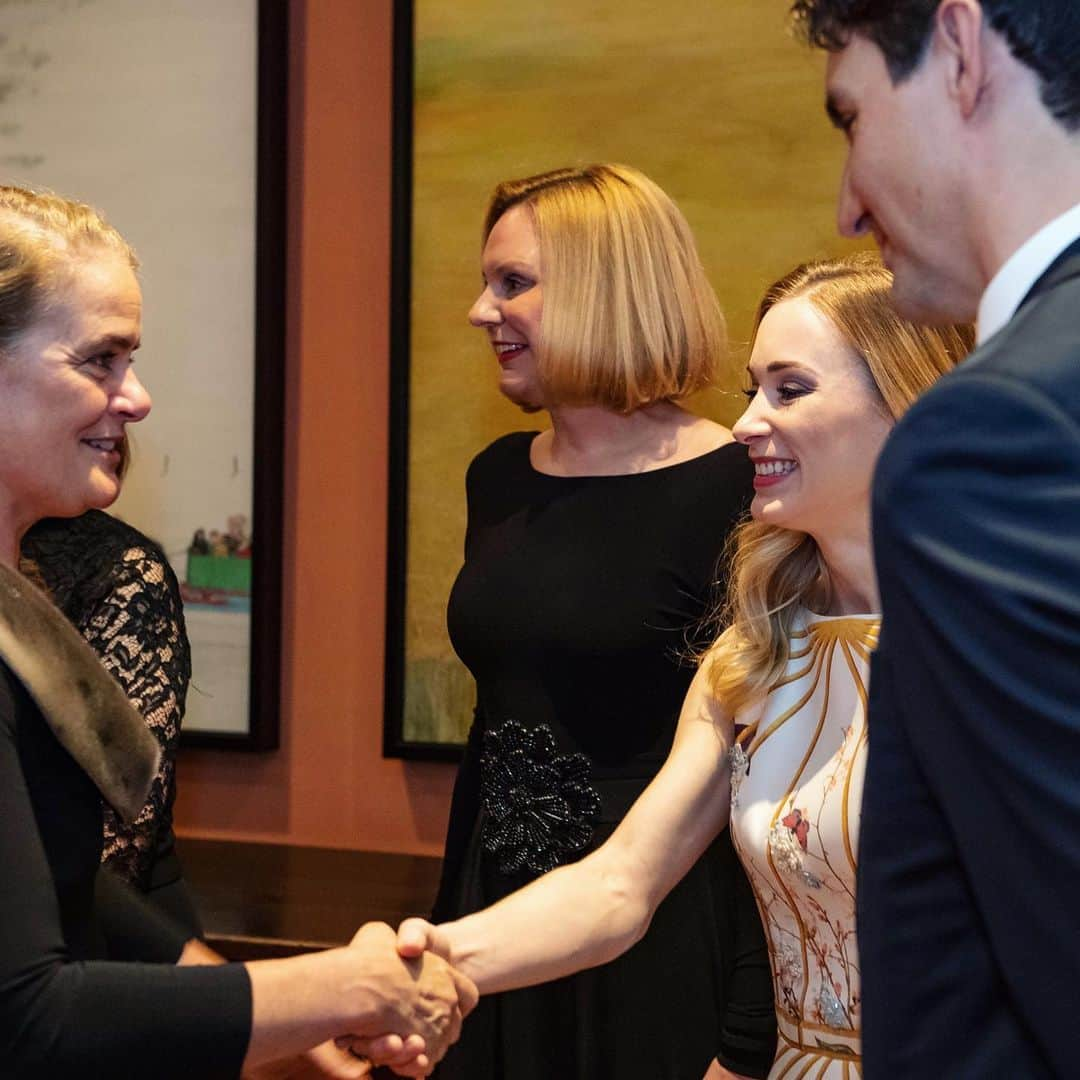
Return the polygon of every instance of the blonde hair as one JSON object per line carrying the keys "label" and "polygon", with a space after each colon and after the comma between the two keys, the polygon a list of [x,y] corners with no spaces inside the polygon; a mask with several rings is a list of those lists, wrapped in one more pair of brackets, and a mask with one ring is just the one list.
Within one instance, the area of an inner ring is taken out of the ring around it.
{"label": "blonde hair", "polygon": [[0,349],[10,347],[41,315],[56,298],[70,271],[72,263],[103,251],[113,252],[135,270],[139,264],[132,248],[98,211],[88,205],[46,192],[37,192],[13,186],[0,186]]}
{"label": "blonde hair", "polygon": [[[798,610],[826,611],[832,597],[828,573],[815,540],[806,533],[747,520],[735,530],[730,542],[731,569],[726,600],[715,620],[726,627],[706,654],[713,693],[733,712],[769,691],[782,675],[789,658],[789,637]],[[779,303],[804,296],[830,321],[857,354],[886,414],[896,421],[924,390],[963,359],[975,344],[971,326],[926,327],[911,323],[898,316],[889,299],[893,276],[871,255],[801,265],[770,287],[759,306],[754,325],[754,337],[766,313]]]}
{"label": "blonde hair", "polygon": [[538,358],[539,376],[549,404],[601,405],[623,413],[662,400],[678,400],[713,383],[726,352],[725,326],[718,302],[705,276],[690,228],[676,205],[655,183],[634,168],[605,163],[581,168],[564,168],[498,185],[485,216],[484,240],[502,215],[517,204],[528,207],[538,236],[544,290]]}

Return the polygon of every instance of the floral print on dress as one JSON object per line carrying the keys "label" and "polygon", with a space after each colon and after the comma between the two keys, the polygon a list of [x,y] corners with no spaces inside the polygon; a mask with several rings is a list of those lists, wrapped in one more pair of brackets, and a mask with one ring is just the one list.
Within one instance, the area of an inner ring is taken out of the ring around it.
{"label": "floral print on dress", "polygon": [[877,639],[878,620],[867,617],[821,618],[809,615],[792,635],[791,659],[756,720],[745,728],[729,756],[732,780],[732,837],[757,899],[771,954],[780,1043],[771,1078],[811,1075],[817,1080],[851,1080],[850,1065],[858,1069],[861,995],[855,927],[855,856],[866,747],[865,714],[870,653]]}

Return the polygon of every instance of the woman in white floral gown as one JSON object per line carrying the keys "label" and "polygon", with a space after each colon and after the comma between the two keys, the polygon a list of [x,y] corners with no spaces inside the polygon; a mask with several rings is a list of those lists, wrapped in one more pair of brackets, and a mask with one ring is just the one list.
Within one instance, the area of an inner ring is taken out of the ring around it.
{"label": "woman in white floral gown", "polygon": [[807,1063],[813,1078],[859,1076],[859,972],[855,925],[856,848],[866,745],[867,672],[870,652],[876,643],[878,623],[874,615],[818,616],[803,614],[790,631],[791,654],[782,684],[769,695],[766,705],[743,732],[732,753],[732,835],[758,901],[772,958],[779,1040],[772,1077],[801,1076]]}
{"label": "woman in white floral gown", "polygon": [[[868,255],[798,268],[767,291],[758,313],[750,364],[750,406],[732,431],[748,448],[756,473],[752,518],[737,533],[730,596],[720,618],[725,628],[705,657],[691,688],[668,761],[605,845],[579,863],[556,871],[485,911],[438,927],[413,919],[402,925],[398,947],[407,954],[426,946],[441,952],[487,992],[543,981],[607,960],[635,944],[664,895],[730,818],[734,843],[754,888],[771,955],[779,1040],[770,1079],[846,1080],[861,1075],[859,962],[855,932],[856,850],[866,743],[868,661],[878,635],[877,596],[870,545],[869,496],[875,460],[894,422],[923,390],[965,356],[972,342],[969,328],[919,328],[898,318],[887,299],[892,276]],[[707,1072],[708,1080],[735,1075],[715,1061]]]}

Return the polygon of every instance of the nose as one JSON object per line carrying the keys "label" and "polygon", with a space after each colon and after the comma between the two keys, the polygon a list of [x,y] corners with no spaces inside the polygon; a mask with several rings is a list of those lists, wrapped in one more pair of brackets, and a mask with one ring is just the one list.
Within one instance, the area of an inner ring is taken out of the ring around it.
{"label": "nose", "polygon": [[123,417],[126,422],[139,422],[147,416],[152,406],[151,396],[138,377],[133,366],[128,365],[122,383],[113,398],[112,409]]}
{"label": "nose", "polygon": [[759,389],[745,411],[732,426],[732,433],[738,442],[748,446],[756,439],[769,435],[771,430],[766,417],[765,395]]}
{"label": "nose", "polygon": [[501,312],[492,294],[490,286],[486,286],[468,312],[468,320],[474,327],[481,328],[496,325],[502,321]]}
{"label": "nose", "polygon": [[871,216],[858,195],[851,180],[850,160],[845,162],[841,179],[837,207],[837,227],[840,234],[849,238],[857,238],[867,234],[871,228]]}

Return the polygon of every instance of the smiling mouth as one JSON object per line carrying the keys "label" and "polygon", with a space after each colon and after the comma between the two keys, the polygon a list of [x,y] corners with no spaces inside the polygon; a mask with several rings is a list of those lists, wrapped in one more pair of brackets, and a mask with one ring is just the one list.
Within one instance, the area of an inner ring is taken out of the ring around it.
{"label": "smiling mouth", "polygon": [[123,436],[113,438],[87,438],[82,440],[83,443],[96,450],[109,453],[118,453],[124,442]]}
{"label": "smiling mouth", "polygon": [[498,342],[493,342],[493,347],[500,363],[504,363],[517,356],[527,348],[526,343]]}
{"label": "smiling mouth", "polygon": [[788,459],[773,459],[771,460],[754,462],[755,476],[760,477],[779,477],[789,474],[799,467],[796,461]]}

